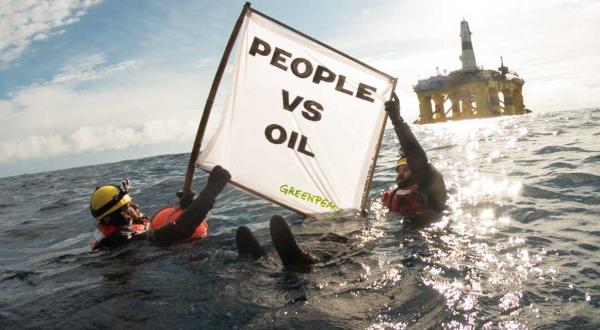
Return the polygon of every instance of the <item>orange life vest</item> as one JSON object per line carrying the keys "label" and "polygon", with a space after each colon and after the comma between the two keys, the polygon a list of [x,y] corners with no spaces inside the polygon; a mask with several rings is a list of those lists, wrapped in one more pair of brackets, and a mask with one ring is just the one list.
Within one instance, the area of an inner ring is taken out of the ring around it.
{"label": "orange life vest", "polygon": [[417,197],[417,192],[418,188],[417,185],[412,185],[403,189],[397,188],[393,188],[385,192],[383,199],[385,206],[391,211],[400,213],[404,215],[412,215],[421,213],[427,208]]}
{"label": "orange life vest", "polygon": [[[151,224],[153,230],[156,230],[168,223],[175,221],[185,210],[180,208],[175,205],[171,205],[173,206],[168,206],[161,209],[152,217]],[[208,227],[206,221],[202,220],[200,224],[196,228],[194,232],[189,238],[202,238],[208,235]]]}

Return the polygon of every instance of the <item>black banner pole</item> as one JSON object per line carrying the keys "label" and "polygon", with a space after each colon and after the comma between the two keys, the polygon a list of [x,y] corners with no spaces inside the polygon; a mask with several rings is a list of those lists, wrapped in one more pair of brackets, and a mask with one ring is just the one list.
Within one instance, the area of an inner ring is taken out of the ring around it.
{"label": "black banner pole", "polygon": [[191,187],[195,169],[195,163],[198,157],[204,135],[214,100],[230,55],[232,49],[246,14],[249,10],[251,6],[251,2],[246,2],[240,15],[235,24],[225,49],[211,87],[204,109],[191,153],[188,165],[184,183],[182,190],[182,197],[188,195],[191,191]]}

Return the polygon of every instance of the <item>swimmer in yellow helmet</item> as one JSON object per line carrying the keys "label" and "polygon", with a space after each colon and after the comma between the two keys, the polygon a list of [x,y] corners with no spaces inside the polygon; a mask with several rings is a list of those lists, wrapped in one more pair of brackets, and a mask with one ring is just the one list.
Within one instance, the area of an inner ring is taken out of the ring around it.
{"label": "swimmer in yellow helmet", "polygon": [[223,189],[231,177],[228,171],[217,165],[210,173],[205,187],[195,200],[193,193],[183,197],[178,205],[160,209],[152,219],[142,213],[129,195],[129,180],[123,180],[121,186],[107,185],[97,187],[91,197],[90,204],[91,215],[96,219],[97,227],[102,237],[94,242],[93,249],[108,249],[122,246],[133,240],[149,240],[161,245],[165,245],[190,238],[200,238],[208,235],[208,229],[205,222],[205,217],[213,206],[217,196]]}
{"label": "swimmer in yellow helmet", "polygon": [[383,199],[384,205],[394,212],[398,212],[408,218],[422,222],[429,221],[433,217],[440,214],[446,208],[447,192],[443,176],[429,161],[425,152],[413,134],[409,126],[400,115],[399,99],[394,92],[391,101],[386,102],[385,109],[390,120],[393,125],[401,147],[401,156],[395,167],[396,175],[396,186],[384,193]]}

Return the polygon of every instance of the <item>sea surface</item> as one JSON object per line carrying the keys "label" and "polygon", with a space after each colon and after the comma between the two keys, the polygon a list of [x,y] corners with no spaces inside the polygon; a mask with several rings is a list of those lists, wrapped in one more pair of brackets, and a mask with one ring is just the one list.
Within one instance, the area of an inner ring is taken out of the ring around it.
{"label": "sea surface", "polygon": [[[392,129],[386,130],[369,198],[368,217],[352,216],[328,220],[306,219],[275,205],[227,186],[208,219],[211,235],[203,240],[182,243],[166,248],[139,241],[112,253],[90,251],[95,225],[88,208],[90,194],[98,184],[119,183],[125,176],[132,181],[132,197],[149,216],[161,207],[176,200],[175,194],[181,187],[189,154],[170,155],[0,179],[0,328],[86,329],[109,328],[125,329],[286,328],[339,329],[439,328],[444,329],[572,329],[600,329],[600,109],[587,109],[412,127],[434,165],[442,172],[451,191],[448,210],[440,221],[423,227],[413,226],[397,214],[388,213],[381,205],[381,194],[392,185],[399,145]],[[269,218],[276,213],[285,217],[300,244],[307,250],[329,258],[306,273],[285,271],[276,256],[255,262],[237,256],[234,237],[238,225],[248,225],[270,253],[274,253],[268,230]],[[193,189],[200,192],[207,177],[202,171],[197,171]]]}

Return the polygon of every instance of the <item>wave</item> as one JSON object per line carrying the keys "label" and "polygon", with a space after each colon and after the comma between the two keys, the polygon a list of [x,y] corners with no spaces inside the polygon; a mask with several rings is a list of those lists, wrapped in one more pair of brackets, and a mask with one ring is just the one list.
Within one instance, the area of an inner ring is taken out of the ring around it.
{"label": "wave", "polygon": [[32,281],[32,277],[39,275],[39,273],[31,271],[24,270],[20,271],[16,271],[9,270],[2,272],[2,278],[0,279],[0,283],[3,282],[11,280],[18,280],[25,283],[32,285],[34,285],[34,282]]}
{"label": "wave", "polygon": [[549,211],[541,209],[533,208],[524,208],[522,209],[518,209],[511,212],[511,217],[517,221],[524,223],[530,223],[540,219],[547,219],[552,217],[553,213]]}
{"label": "wave", "polygon": [[545,189],[525,184],[523,184],[522,195],[525,197],[537,198],[548,199],[560,199],[564,197],[564,194],[555,192]]}
{"label": "wave", "polygon": [[587,158],[582,161],[584,163],[593,163],[600,162],[600,155],[595,155],[597,156],[591,156]]}
{"label": "wave", "polygon": [[546,168],[566,168],[573,169],[577,167],[578,166],[569,163],[561,162],[555,162],[543,167]]}
{"label": "wave", "polygon": [[542,155],[555,153],[560,152],[590,152],[586,150],[578,147],[574,147],[554,146],[547,146],[534,152],[534,154],[538,155]]}
{"label": "wave", "polygon": [[578,248],[579,247],[585,250],[590,251],[599,251],[600,249],[600,247],[593,245],[585,243],[580,243],[582,244],[578,244]]}
{"label": "wave", "polygon": [[595,187],[600,187],[600,176],[592,174],[586,173],[564,173],[558,175],[551,179],[545,181],[544,183],[548,183],[552,186],[560,188],[567,188],[587,186],[597,188]]}
{"label": "wave", "polygon": [[73,203],[69,200],[65,198],[61,198],[54,202],[53,202],[49,205],[44,206],[39,209],[39,211],[49,211],[51,210],[63,208]]}

